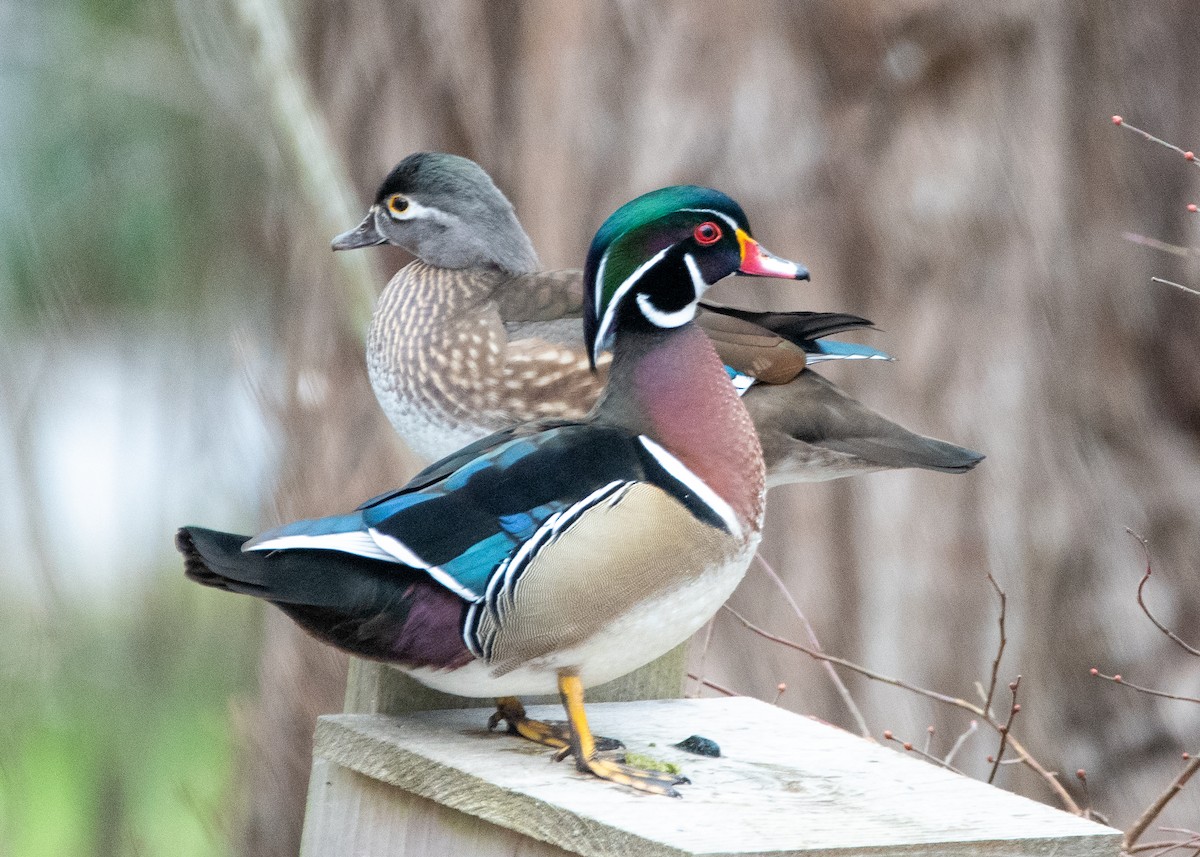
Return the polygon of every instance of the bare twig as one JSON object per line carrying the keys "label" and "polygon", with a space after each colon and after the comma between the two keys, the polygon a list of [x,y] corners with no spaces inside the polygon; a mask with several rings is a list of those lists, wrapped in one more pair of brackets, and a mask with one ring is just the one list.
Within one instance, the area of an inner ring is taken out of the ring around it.
{"label": "bare twig", "polygon": [[950,765],[953,759],[967,740],[978,730],[978,721],[972,718],[967,729],[961,733],[943,759],[946,764]]}
{"label": "bare twig", "polygon": [[[761,567],[782,593],[793,611],[800,621],[813,648],[818,651],[823,650],[811,624],[787,588],[782,579],[759,552],[756,557]],[[855,723],[862,737],[870,738],[871,734],[863,715],[846,686],[830,662],[826,661],[822,665]]]}
{"label": "bare twig", "polygon": [[1156,851],[1160,852],[1154,857],[1160,857],[1172,851],[1187,847],[1192,847],[1196,845],[1200,845],[1200,837],[1194,837],[1187,840],[1169,841],[1159,841],[1141,844],[1131,848],[1125,849],[1125,853],[1132,854],[1140,853],[1150,851]]}
{"label": "bare twig", "polygon": [[1121,674],[1106,675],[1093,667],[1089,672],[1094,677],[1100,678],[1131,689],[1137,692],[1161,698],[1200,704],[1200,698],[1188,697],[1146,687],[1127,681]]}
{"label": "bare twig", "polygon": [[1132,850],[1140,837],[1165,807],[1182,789],[1200,767],[1200,754],[1191,758],[1183,770],[1168,787],[1143,813],[1124,835],[1123,846],[1126,850]]}
{"label": "bare twig", "polygon": [[1152,237],[1130,232],[1126,232],[1121,234],[1124,240],[1153,249],[1182,257],[1188,257],[1200,255],[1200,248],[1180,246],[1168,243]]}
{"label": "bare twig", "polygon": [[698,693],[703,682],[701,677],[704,675],[706,662],[715,624],[715,617],[710,618],[706,626],[703,643],[697,668],[697,685],[696,692]]}
{"label": "bare twig", "polygon": [[1194,656],[1200,657],[1200,651],[1189,645],[1163,624],[1150,612],[1143,598],[1143,590],[1152,573],[1151,557],[1148,540],[1126,526],[1125,531],[1138,540],[1142,547],[1146,562],[1146,569],[1137,589],[1137,602],[1142,611],[1158,629],[1170,639],[1190,654]]}
{"label": "bare twig", "polygon": [[1009,739],[1012,723],[1016,715],[1020,710],[1020,706],[1017,702],[1017,694],[1021,678],[1020,674],[1008,685],[1012,695],[1012,703],[1007,720],[1003,726],[998,730],[1000,734],[1000,741],[987,782],[991,784],[993,782],[1002,760]]}
{"label": "bare twig", "polygon": [[1191,288],[1175,282],[1158,277],[1151,277],[1152,282],[1171,286],[1196,296],[1200,296],[1200,292]]}
{"label": "bare twig", "polygon": [[710,680],[697,675],[693,673],[688,673],[688,677],[697,681],[700,685],[708,687],[726,696],[734,697],[742,695]]}
{"label": "bare twig", "polygon": [[1184,157],[1186,161],[1200,166],[1197,162],[1193,153],[1180,147],[1155,136],[1144,130],[1130,124],[1118,115],[1112,116],[1112,123],[1117,126],[1125,128],[1156,144],[1165,147],[1178,153]]}
{"label": "bare twig", "polygon": [[890,730],[884,730],[883,735],[885,740],[894,742],[898,744],[907,752],[911,752],[931,763],[937,766],[961,775],[966,776],[962,771],[949,764],[944,760],[930,754],[927,749],[923,750],[915,747],[911,742],[906,741],[896,738]]}
{"label": "bare twig", "polygon": [[989,684],[983,707],[985,712],[991,717],[991,709],[1001,660],[1007,643],[1005,626],[1007,597],[1005,592],[1001,589],[989,571],[987,578],[1000,600],[1000,610],[998,619],[999,629],[999,641],[997,653],[992,664],[991,675]]}
{"label": "bare twig", "polygon": [[[363,214],[345,171],[345,164],[333,143],[326,122],[317,105],[303,72],[291,33],[285,23],[289,17],[279,0],[240,0],[234,4],[241,23],[254,38],[253,59],[271,109],[273,124],[297,168],[299,184],[304,191],[325,240],[358,221]],[[347,275],[344,282],[346,324],[349,331],[360,338],[367,325],[375,298],[375,274],[370,260],[358,254],[339,254],[339,263]]]}
{"label": "bare twig", "polygon": [[[853,662],[815,650],[785,638],[779,637],[756,626],[728,605],[723,607],[749,630],[765,638],[802,652],[814,658],[842,666],[870,679],[894,686],[959,709],[970,712],[998,731],[1002,725],[985,713],[983,709],[965,700],[920,687],[901,680],[874,672]],[[1022,762],[1044,780],[1060,801],[1066,810],[1080,816],[1083,811],[1054,774],[1041,765],[1024,747],[1019,741],[1010,735],[1007,743],[1020,758]]]}

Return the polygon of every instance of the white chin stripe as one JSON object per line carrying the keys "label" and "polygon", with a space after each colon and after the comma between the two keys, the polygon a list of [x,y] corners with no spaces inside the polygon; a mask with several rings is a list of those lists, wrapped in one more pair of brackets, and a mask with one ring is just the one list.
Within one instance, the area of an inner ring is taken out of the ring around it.
{"label": "white chin stripe", "polygon": [[660,328],[674,328],[679,327],[693,319],[696,313],[697,302],[694,301],[683,308],[673,312],[664,312],[655,307],[649,296],[644,293],[638,293],[636,298],[638,306],[642,313],[651,323]]}
{"label": "white chin stripe", "polygon": [[743,533],[741,525],[731,506],[714,491],[681,461],[646,435],[639,435],[638,439],[668,473],[691,491],[725,523],[728,530],[737,538],[741,538]]}
{"label": "white chin stripe", "polygon": [[659,328],[676,328],[694,319],[699,298],[708,287],[691,253],[684,253],[683,260],[692,284],[693,294],[691,302],[679,310],[667,312],[659,309],[647,293],[638,293],[636,298],[638,306],[645,318]]}

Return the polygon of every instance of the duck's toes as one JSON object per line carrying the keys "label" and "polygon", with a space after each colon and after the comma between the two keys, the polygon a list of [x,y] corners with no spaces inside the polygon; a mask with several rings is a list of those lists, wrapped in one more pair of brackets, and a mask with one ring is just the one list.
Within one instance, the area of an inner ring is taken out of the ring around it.
{"label": "duck's toes", "polygon": [[595,755],[589,759],[576,759],[577,769],[585,773],[590,773],[596,777],[647,793],[678,798],[682,796],[673,786],[690,784],[690,780],[685,777],[670,773],[646,770],[638,768],[610,758]]}
{"label": "duck's toes", "polygon": [[[536,743],[565,752],[563,758],[570,752],[570,733],[568,723],[561,721],[545,721],[529,718],[521,702],[515,697],[504,697],[496,700],[498,709],[489,717],[488,724],[489,731],[496,728],[501,722],[505,723],[509,734],[518,735]],[[612,751],[624,749],[624,745],[621,741],[601,736],[595,736],[596,749],[600,751]]]}

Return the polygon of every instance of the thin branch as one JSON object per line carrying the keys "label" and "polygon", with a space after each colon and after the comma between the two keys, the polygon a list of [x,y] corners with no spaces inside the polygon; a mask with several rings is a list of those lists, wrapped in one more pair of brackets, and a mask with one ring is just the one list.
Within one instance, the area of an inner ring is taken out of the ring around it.
{"label": "thin branch", "polygon": [[1200,296],[1200,292],[1191,288],[1175,282],[1158,277],[1151,277],[1152,282],[1171,286],[1196,296]]}
{"label": "thin branch", "polygon": [[953,759],[968,739],[972,735],[978,730],[978,720],[972,719],[969,723],[968,727],[956,740],[947,753],[943,760],[949,766]]}
{"label": "thin branch", "polygon": [[1017,694],[1021,678],[1019,674],[1014,681],[1009,684],[1012,695],[1012,703],[1007,720],[1003,727],[998,730],[1000,734],[1000,743],[994,758],[993,766],[987,780],[987,784],[992,784],[1001,763],[1008,742],[1012,724],[1016,714],[1020,711],[1020,706],[1017,702]]}
{"label": "thin branch", "polygon": [[[706,628],[703,645],[701,650],[697,672],[697,676],[703,676],[705,672],[705,666],[715,624],[715,617],[709,619]],[[698,685],[695,691],[698,693],[703,682],[702,678],[697,678]]]}
{"label": "thin branch", "polygon": [[[755,557],[762,568],[777,586],[802,624],[813,648],[818,651],[823,651],[812,625],[802,611],[779,575],[759,552]],[[823,665],[830,679],[854,721],[862,737],[868,738],[872,737],[868,726],[860,709],[851,695],[847,687],[831,664],[826,660]]]}
{"label": "thin branch", "polygon": [[1125,853],[1132,854],[1158,850],[1159,854],[1154,857],[1159,857],[1170,852],[1181,848],[1194,846],[1200,843],[1200,838],[1194,837],[1188,840],[1170,841],[1160,841],[1140,844],[1131,848],[1125,849]]}
{"label": "thin branch", "polygon": [[1185,642],[1158,620],[1149,610],[1143,598],[1143,590],[1152,573],[1151,556],[1148,541],[1139,534],[1127,527],[1125,531],[1139,541],[1142,546],[1146,562],[1146,569],[1137,589],[1137,603],[1147,617],[1161,632],[1191,655],[1200,657],[1200,651]]}
{"label": "thin branch", "polygon": [[710,680],[689,672],[687,677],[697,681],[700,685],[708,687],[726,696],[733,697],[742,695]]}
{"label": "thin branch", "polygon": [[1171,800],[1178,794],[1200,767],[1200,755],[1191,758],[1185,768],[1168,787],[1143,813],[1124,835],[1123,846],[1126,850],[1131,850],[1140,837]]}
{"label": "thin branch", "polygon": [[[988,715],[979,707],[962,699],[913,685],[902,680],[876,673],[853,662],[815,650],[790,640],[772,634],[753,624],[728,605],[723,608],[728,611],[749,630],[765,638],[802,652],[816,659],[823,660],[842,666],[870,679],[897,687],[974,714],[994,729],[999,730],[1001,725]],[[1082,810],[1062,784],[1057,780],[1056,775],[1046,769],[1013,737],[1009,735],[1008,744],[1020,758],[1022,762],[1044,780],[1059,799],[1066,810],[1077,815],[1082,815]]]}
{"label": "thin branch", "polygon": [[1126,232],[1121,234],[1124,240],[1159,251],[1186,258],[1200,254],[1200,248],[1179,246],[1162,241],[1158,239],[1131,232]]}
{"label": "thin branch", "polygon": [[987,578],[1000,600],[1000,610],[998,619],[999,629],[999,643],[997,653],[992,665],[990,681],[983,708],[990,715],[1001,660],[1007,643],[1005,626],[1007,598],[1005,594],[989,571]]}
{"label": "thin branch", "polygon": [[1106,675],[1093,668],[1089,672],[1094,677],[1100,678],[1131,689],[1137,692],[1161,698],[1200,704],[1200,698],[1189,697],[1170,693],[1146,687],[1128,681],[1120,674]]}
{"label": "thin branch", "polygon": [[[297,168],[299,185],[304,190],[325,240],[361,220],[362,212],[345,170],[345,165],[333,142],[326,122],[304,76],[292,35],[285,23],[289,17],[279,0],[238,0],[234,5],[241,23],[254,38],[253,59],[271,109],[274,126]],[[345,322],[350,333],[362,337],[375,300],[375,275],[370,258],[359,254],[339,254],[339,263],[345,274]]]}
{"label": "thin branch", "polygon": [[1145,139],[1149,141],[1174,151],[1183,156],[1189,163],[1193,163],[1200,166],[1191,151],[1187,151],[1180,147],[1155,136],[1144,130],[1130,124],[1119,115],[1112,117],[1112,123],[1119,127],[1125,128],[1141,136]]}
{"label": "thin branch", "polygon": [[927,750],[923,750],[916,747],[910,742],[904,741],[895,737],[893,733],[889,730],[885,730],[883,734],[884,739],[901,745],[904,751],[913,753],[935,765],[963,776],[967,776],[962,771],[954,767],[942,759],[930,754]]}
{"label": "thin branch", "polygon": [[822,660],[850,669],[870,679],[901,688],[952,706],[962,708],[980,716],[985,716],[981,709],[965,700],[913,685],[903,680],[886,676],[872,671],[855,663],[770,633],[751,622],[727,604],[722,608],[729,612],[750,631],[764,638],[801,652],[815,659]]}

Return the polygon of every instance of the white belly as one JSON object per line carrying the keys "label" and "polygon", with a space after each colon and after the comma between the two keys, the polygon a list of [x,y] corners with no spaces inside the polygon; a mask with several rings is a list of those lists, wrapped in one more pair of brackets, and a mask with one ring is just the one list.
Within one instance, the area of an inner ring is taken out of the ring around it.
{"label": "white belly", "polygon": [[711,568],[656,600],[639,605],[579,645],[528,663],[501,675],[495,675],[492,666],[478,660],[456,670],[402,669],[420,682],[439,691],[467,697],[483,697],[556,694],[558,670],[568,666],[577,669],[585,687],[594,687],[625,675],[661,656],[685,641],[719,609],[740,582],[757,548],[759,536],[756,532],[739,555],[719,567]]}
{"label": "white belly", "polygon": [[489,434],[491,430],[467,424],[456,424],[441,412],[413,401],[394,390],[376,386],[375,390],[378,401],[395,430],[413,452],[427,461],[436,461]]}

